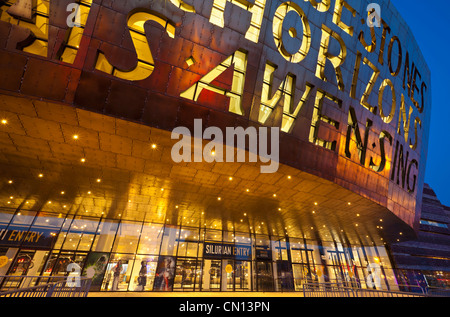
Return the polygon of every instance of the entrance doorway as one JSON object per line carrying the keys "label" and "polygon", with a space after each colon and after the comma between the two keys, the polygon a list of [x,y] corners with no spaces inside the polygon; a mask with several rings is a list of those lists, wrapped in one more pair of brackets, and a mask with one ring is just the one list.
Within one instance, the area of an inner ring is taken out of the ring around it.
{"label": "entrance doorway", "polygon": [[274,291],[274,282],[273,278],[272,265],[271,261],[257,261],[256,264],[256,285],[257,291],[261,291],[266,292]]}
{"label": "entrance doorway", "polygon": [[220,291],[221,287],[221,260],[217,260],[205,259],[203,264],[202,285],[202,291]]}

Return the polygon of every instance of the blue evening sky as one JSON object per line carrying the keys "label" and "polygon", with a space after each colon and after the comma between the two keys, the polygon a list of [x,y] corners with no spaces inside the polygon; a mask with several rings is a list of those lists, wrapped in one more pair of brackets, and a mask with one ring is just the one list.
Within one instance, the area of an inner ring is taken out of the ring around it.
{"label": "blue evening sky", "polygon": [[450,1],[446,0],[427,1],[419,0],[390,0],[394,5],[411,29],[431,71],[432,79],[431,85],[432,89],[432,112],[428,154],[425,182],[433,188],[442,204],[450,206],[450,102],[450,98],[446,98],[450,93]]}

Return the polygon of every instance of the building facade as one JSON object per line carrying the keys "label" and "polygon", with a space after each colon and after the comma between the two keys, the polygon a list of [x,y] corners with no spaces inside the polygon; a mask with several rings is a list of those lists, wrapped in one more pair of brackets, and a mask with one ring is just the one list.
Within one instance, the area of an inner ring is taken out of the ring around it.
{"label": "building facade", "polygon": [[69,263],[77,262],[80,274],[94,277],[94,291],[297,291],[308,281],[349,283],[355,286],[396,290],[400,288],[388,245],[414,239],[419,231],[431,109],[430,73],[411,32],[390,1],[328,0],[318,1],[241,0],[132,0],[128,1],[72,0],[39,0],[32,2],[8,0],[0,2],[0,143],[1,147],[0,228],[0,275],[66,275]]}
{"label": "building facade", "polygon": [[391,253],[395,262],[394,266],[398,269],[398,278],[401,284],[412,285],[418,285],[423,287],[440,288],[448,288],[450,285],[450,256],[449,241],[450,237],[449,226],[450,220],[449,215],[450,207],[442,205],[432,188],[425,183],[419,233],[417,239],[398,243],[394,243],[391,247]]}

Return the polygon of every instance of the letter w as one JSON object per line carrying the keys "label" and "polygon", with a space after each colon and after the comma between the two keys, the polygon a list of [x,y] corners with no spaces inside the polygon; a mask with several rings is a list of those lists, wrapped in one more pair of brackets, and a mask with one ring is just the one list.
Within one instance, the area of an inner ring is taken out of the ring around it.
{"label": "letter w", "polygon": [[296,79],[295,75],[288,73],[272,97],[270,97],[272,93],[274,72],[277,68],[277,66],[267,62],[264,74],[264,78],[258,120],[261,124],[265,124],[282,97],[284,98],[283,105],[283,112],[281,128],[282,132],[290,133],[293,127],[293,125],[299,113],[303,106],[308,100],[314,86],[310,83],[306,83],[304,93],[294,110],[293,108],[295,96]]}

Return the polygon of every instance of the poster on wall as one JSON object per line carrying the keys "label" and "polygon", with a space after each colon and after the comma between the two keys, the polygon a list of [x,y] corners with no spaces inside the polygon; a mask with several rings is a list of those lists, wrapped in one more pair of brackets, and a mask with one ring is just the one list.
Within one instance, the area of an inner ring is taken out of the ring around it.
{"label": "poster on wall", "polygon": [[175,261],[174,257],[168,256],[159,257],[158,265],[156,271],[154,283],[154,291],[172,291],[174,278],[175,268]]}
{"label": "poster on wall", "polygon": [[92,291],[99,291],[101,287],[103,279],[106,269],[109,258],[109,254],[107,253],[95,252],[91,252],[86,262],[86,265],[84,270],[83,275],[84,276],[92,277],[92,281],[91,288]]}

